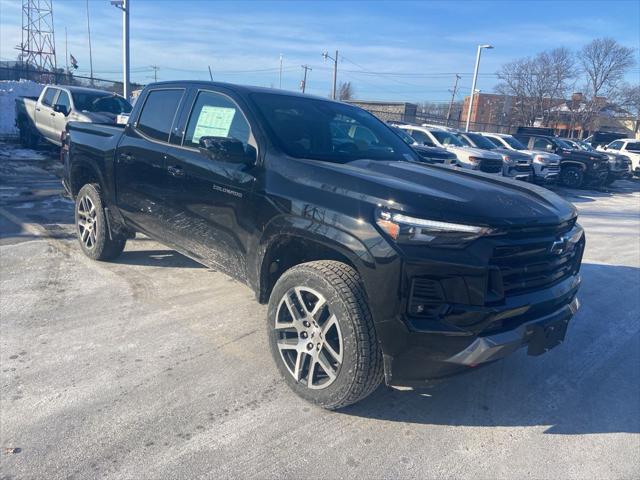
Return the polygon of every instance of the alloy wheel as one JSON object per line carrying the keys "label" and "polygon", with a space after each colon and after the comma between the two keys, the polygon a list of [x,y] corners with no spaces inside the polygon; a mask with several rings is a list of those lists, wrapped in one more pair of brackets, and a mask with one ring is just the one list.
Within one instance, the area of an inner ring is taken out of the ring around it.
{"label": "alloy wheel", "polygon": [[307,287],[295,287],[288,290],[279,303],[276,314],[275,329],[278,350],[287,369],[296,381],[304,384],[311,389],[323,389],[332,384],[337,377],[343,360],[343,340],[338,320],[324,296],[318,292]]}
{"label": "alloy wheel", "polygon": [[85,195],[79,200],[77,209],[78,217],[78,221],[77,221],[80,238],[85,247],[90,250],[94,248],[96,243],[97,217],[97,212],[94,204],[89,196]]}

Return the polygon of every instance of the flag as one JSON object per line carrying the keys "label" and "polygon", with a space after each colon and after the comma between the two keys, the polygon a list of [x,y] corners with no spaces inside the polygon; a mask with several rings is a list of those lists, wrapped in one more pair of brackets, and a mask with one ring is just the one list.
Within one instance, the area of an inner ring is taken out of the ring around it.
{"label": "flag", "polygon": [[70,61],[73,68],[76,69],[78,68],[78,63],[75,57],[71,54],[70,55]]}

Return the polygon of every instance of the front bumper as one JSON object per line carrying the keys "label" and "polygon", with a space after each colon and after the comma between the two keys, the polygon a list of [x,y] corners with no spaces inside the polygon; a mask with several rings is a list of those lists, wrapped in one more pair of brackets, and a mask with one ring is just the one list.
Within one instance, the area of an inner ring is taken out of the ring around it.
{"label": "front bumper", "polygon": [[523,324],[512,330],[492,335],[478,337],[469,347],[447,359],[448,362],[471,367],[490,362],[506,357],[520,348],[528,345],[529,355],[538,355],[545,352],[558,345],[564,340],[564,335],[569,321],[579,308],[578,298],[574,298],[570,304],[546,316]]}
{"label": "front bumper", "polygon": [[534,182],[544,184],[554,183],[558,181],[560,170],[560,165],[558,164],[549,165],[545,164],[543,165],[535,163],[534,166]]}
{"label": "front bumper", "polygon": [[[387,385],[415,387],[426,386],[440,379],[468,371],[475,367],[490,363],[506,356],[525,346],[529,347],[529,354],[537,355],[557,345],[563,340],[566,327],[579,306],[576,296],[581,281],[579,275],[575,274],[546,289],[510,297],[500,306],[490,307],[457,306],[460,315],[468,314],[480,318],[481,332],[443,328],[440,332],[434,326],[409,317],[400,322],[390,322],[386,325],[378,325],[379,329],[394,329],[393,345],[388,344],[384,354],[385,378]],[[554,338],[553,331],[562,332],[561,338]],[[549,333],[547,327],[555,327]]]}

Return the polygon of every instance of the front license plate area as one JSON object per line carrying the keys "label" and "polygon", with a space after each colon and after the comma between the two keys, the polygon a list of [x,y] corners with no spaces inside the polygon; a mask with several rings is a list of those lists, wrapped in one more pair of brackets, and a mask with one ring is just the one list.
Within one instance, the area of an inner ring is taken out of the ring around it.
{"label": "front license plate area", "polygon": [[533,325],[528,328],[527,335],[529,338],[527,355],[537,356],[546,352],[563,342],[570,318],[564,318],[551,321],[540,324]]}

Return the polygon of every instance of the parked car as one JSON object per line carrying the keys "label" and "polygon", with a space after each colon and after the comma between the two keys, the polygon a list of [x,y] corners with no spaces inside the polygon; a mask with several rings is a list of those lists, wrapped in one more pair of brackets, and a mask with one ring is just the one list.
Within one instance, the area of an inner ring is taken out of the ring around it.
{"label": "parked car", "polygon": [[427,163],[434,164],[438,164],[448,166],[455,166],[457,163],[457,156],[453,153],[443,148],[426,146],[418,144],[415,140],[402,129],[395,126],[390,127],[400,136],[403,141],[408,144],[411,148],[417,152],[421,159]]}
{"label": "parked car", "polygon": [[464,143],[471,147],[487,150],[497,153],[502,156],[503,164],[503,176],[520,180],[529,181],[533,180],[532,158],[530,155],[507,149],[498,147],[488,139],[477,133],[458,131],[455,135]]}
{"label": "parked car", "polygon": [[[608,175],[605,184],[609,185],[613,184],[616,180],[632,178],[633,174],[631,161],[628,156],[623,155],[611,152],[604,152],[608,159]],[[576,150],[594,152],[596,151],[591,145],[585,142],[576,141],[571,139],[563,138],[562,140],[570,145]]]}
{"label": "parked car", "polygon": [[574,149],[560,138],[552,136],[526,133],[515,134],[516,139],[532,150],[541,150],[556,154],[561,157],[561,163],[560,182],[567,187],[578,188],[588,185],[598,187],[604,184],[608,175],[608,157],[598,152],[579,151]]}
{"label": "parked car", "polygon": [[556,183],[558,179],[560,171],[560,156],[546,151],[536,150],[530,150],[513,136],[508,134],[481,132],[481,135],[489,140],[499,147],[504,148],[510,151],[519,152],[532,156],[532,164],[534,172],[534,182],[542,184],[549,184]]}
{"label": "parked car", "polygon": [[603,152],[608,153],[620,154],[629,158],[632,165],[632,170],[635,175],[640,176],[640,140],[628,139],[618,139],[605,146],[600,147]]}
{"label": "parked car", "polygon": [[62,144],[61,135],[69,121],[89,122],[114,124],[118,115],[130,112],[132,107],[123,97],[110,92],[94,89],[72,86],[47,86],[42,91],[39,97],[20,97],[16,99],[16,125],[19,130],[21,142],[26,146],[33,147],[42,139],[59,146]]}
{"label": "parked car", "polygon": [[606,145],[613,141],[626,138],[626,133],[608,132],[600,131],[596,131],[591,135],[587,137],[584,141],[589,144],[594,148],[597,149],[602,146]]}
{"label": "parked car", "polygon": [[397,127],[407,132],[418,144],[433,147],[443,148],[453,153],[457,156],[459,166],[466,169],[478,170],[486,173],[501,174],[503,162],[500,155],[492,152],[467,146],[463,143],[452,133],[440,127],[424,126],[405,124]]}
{"label": "parked car", "polygon": [[142,232],[200,262],[220,270],[249,285],[260,303],[268,303],[266,329],[273,358],[287,385],[301,397],[331,410],[354,403],[372,393],[383,379],[390,385],[416,386],[485,365],[525,347],[530,355],[539,355],[560,344],[578,304],[579,272],[585,241],[575,207],[553,193],[527,184],[465,170],[419,164],[418,155],[377,117],[355,106],[291,92],[210,82],[173,82],[153,83],[144,89],[126,126],[69,122],[63,184],[75,201],[75,222],[81,250],[91,259],[102,260],[117,258],[134,232]]}

